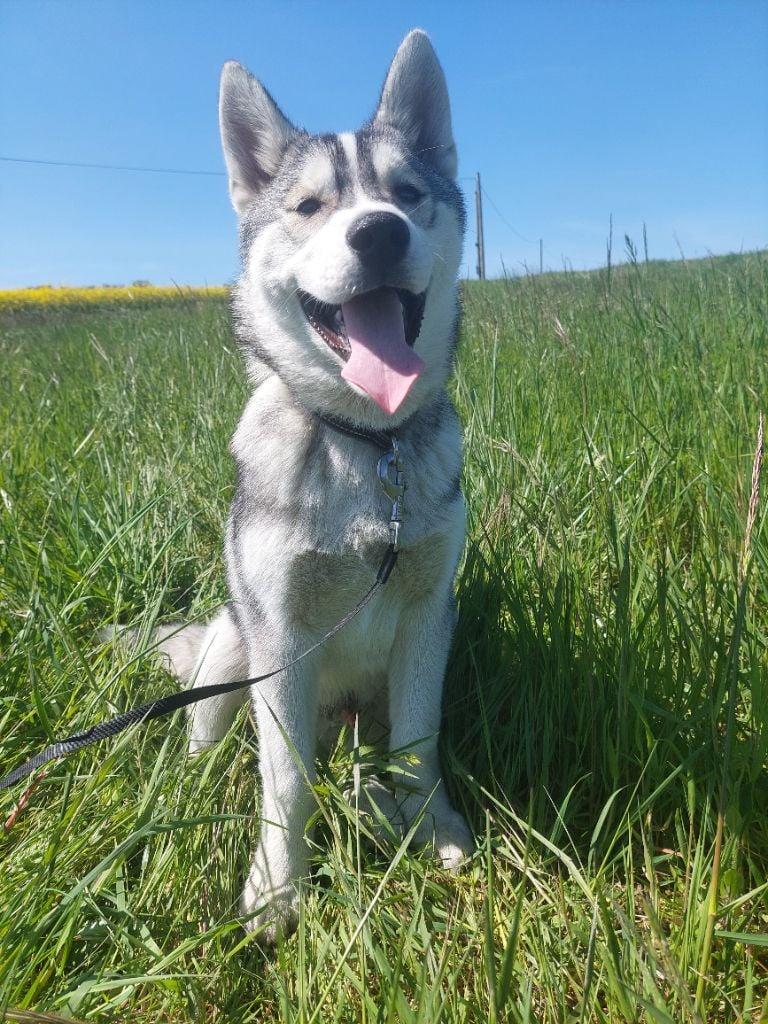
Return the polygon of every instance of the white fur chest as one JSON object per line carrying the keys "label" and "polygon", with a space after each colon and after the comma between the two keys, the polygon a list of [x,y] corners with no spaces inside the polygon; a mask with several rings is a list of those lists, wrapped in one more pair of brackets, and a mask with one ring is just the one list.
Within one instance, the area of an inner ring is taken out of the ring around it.
{"label": "white fur chest", "polygon": [[[259,387],[247,406],[232,442],[239,478],[228,529],[227,563],[230,588],[235,601],[249,609],[248,619],[266,621],[275,630],[289,629],[306,638],[319,637],[348,612],[371,586],[387,549],[392,504],[383,491],[377,470],[380,454],[375,445],[328,429],[296,407],[282,384],[273,377]],[[351,624],[333,645],[340,663],[351,658],[357,666],[369,661],[371,681],[380,669],[402,613],[410,606],[436,597],[447,599],[463,542],[464,510],[458,483],[461,453],[460,435],[455,414],[446,399],[445,412],[423,437],[416,432],[419,423],[410,424],[400,440],[407,485],[398,564],[372,612],[378,624],[373,632],[367,613]],[[370,638],[378,637],[374,651]]]}
{"label": "white fur chest", "polygon": [[[232,450],[238,465],[238,489],[233,509],[233,525],[239,529],[257,524],[261,530],[276,537],[280,533],[287,551],[366,556],[367,548],[386,546],[392,503],[383,490],[377,467],[382,453],[374,444],[331,430],[296,407],[285,387],[275,376],[262,383],[248,403],[233,439]],[[461,440],[458,422],[450,404],[444,400],[439,421],[409,426],[398,438],[406,485],[402,547],[409,548],[432,534],[456,531],[456,505],[461,506],[459,479],[461,460]]]}

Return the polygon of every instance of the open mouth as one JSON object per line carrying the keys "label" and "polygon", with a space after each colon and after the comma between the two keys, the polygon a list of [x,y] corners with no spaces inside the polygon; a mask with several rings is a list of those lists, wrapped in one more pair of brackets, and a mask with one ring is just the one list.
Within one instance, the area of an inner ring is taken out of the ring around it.
{"label": "open mouth", "polygon": [[[346,362],[350,357],[352,351],[343,312],[342,306],[324,303],[307,293],[299,291],[299,299],[307,320],[316,332],[330,348]],[[377,292],[395,291],[401,305],[405,343],[412,348],[418,338],[422,322],[426,296],[425,292],[418,295],[403,289],[378,289]],[[373,298],[376,293],[368,293]]]}

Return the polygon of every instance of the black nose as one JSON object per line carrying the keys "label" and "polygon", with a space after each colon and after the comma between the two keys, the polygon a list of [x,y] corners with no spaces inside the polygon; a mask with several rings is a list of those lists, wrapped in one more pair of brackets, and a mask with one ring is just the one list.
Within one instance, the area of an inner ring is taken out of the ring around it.
{"label": "black nose", "polygon": [[357,252],[365,268],[383,270],[399,261],[404,255],[407,249],[410,237],[409,228],[405,221],[395,214],[382,211],[365,214],[348,229],[346,238],[351,248]]}

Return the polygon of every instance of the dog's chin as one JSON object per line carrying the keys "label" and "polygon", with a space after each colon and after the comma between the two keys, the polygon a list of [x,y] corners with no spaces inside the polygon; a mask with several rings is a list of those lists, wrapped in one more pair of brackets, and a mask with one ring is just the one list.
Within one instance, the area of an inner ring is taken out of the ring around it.
{"label": "dog's chin", "polygon": [[[345,363],[350,359],[351,348],[346,329],[341,304],[329,304],[300,289],[297,293],[302,312],[312,330],[337,357]],[[413,348],[420,334],[426,300],[426,291],[416,294],[404,289],[395,289],[401,304],[406,344]]]}

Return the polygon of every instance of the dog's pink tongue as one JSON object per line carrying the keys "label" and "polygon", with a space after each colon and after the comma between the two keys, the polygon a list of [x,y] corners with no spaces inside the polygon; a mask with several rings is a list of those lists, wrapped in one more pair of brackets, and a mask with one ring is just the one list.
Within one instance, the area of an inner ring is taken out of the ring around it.
{"label": "dog's pink tongue", "polygon": [[361,388],[388,414],[393,414],[402,403],[413,383],[425,367],[424,362],[406,342],[401,304],[396,291],[390,288],[382,288],[352,299],[341,307],[352,354],[341,372],[342,377]]}

